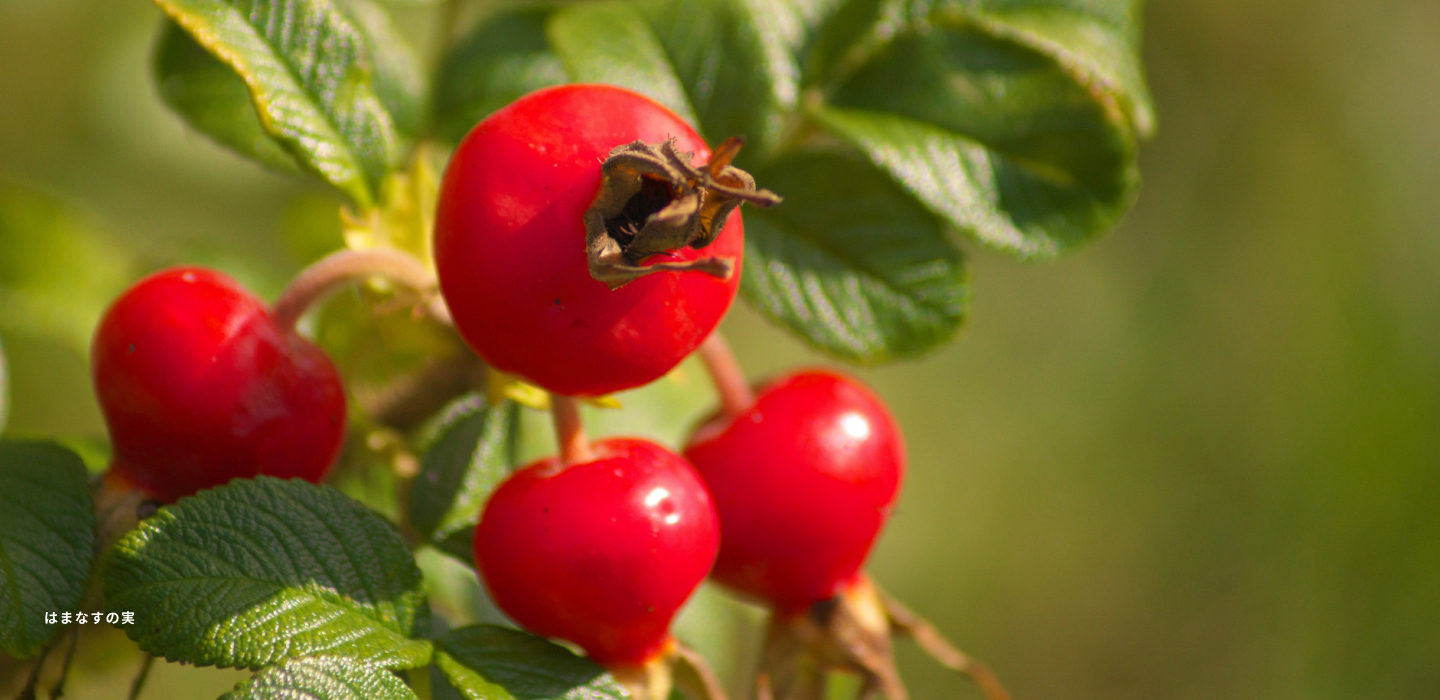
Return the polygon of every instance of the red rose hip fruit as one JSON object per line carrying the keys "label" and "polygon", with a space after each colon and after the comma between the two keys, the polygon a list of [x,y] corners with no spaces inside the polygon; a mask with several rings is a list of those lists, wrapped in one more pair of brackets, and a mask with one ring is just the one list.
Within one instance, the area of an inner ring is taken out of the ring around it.
{"label": "red rose hip fruit", "polygon": [[804,371],[785,376],[765,386],[751,402],[742,392],[725,390],[733,385],[723,360],[710,362],[729,412],[699,427],[685,452],[712,491],[722,528],[722,546],[711,577],[733,590],[768,604],[773,609],[755,689],[756,697],[826,697],[828,669],[860,673],[863,692],[897,700],[909,697],[893,659],[893,637],[911,637],[942,665],[971,676],[990,700],[1010,700],[1002,684],[984,665],[955,648],[930,624],[881,591],[861,569],[893,506],[904,474],[905,454],[900,430],[880,400],[854,379],[826,371]]}
{"label": "red rose hip fruit", "polygon": [[771,604],[782,616],[835,596],[855,583],[876,537],[894,507],[903,475],[906,455],[898,427],[880,400],[858,382],[829,371],[805,371],[783,377],[762,388],[750,408],[736,417],[717,417],[696,431],[684,453],[710,488],[722,526],[722,546],[711,577],[733,590]]}
{"label": "red rose hip fruit", "polygon": [[702,482],[683,458],[654,443],[636,439],[608,439],[592,444],[591,460],[562,467],[557,457],[535,462],[511,475],[490,497],[474,536],[475,558],[486,586],[498,607],[525,628],[537,634],[574,641],[596,661],[612,668],[645,666],[667,651],[671,619],[709,572],[718,547],[718,526],[711,500]]}
{"label": "red rose hip fruit", "polygon": [[228,277],[205,268],[178,268],[159,272],[135,284],[113,303],[100,322],[92,345],[92,376],[115,451],[110,476],[166,503],[236,478],[261,474],[319,482],[337,457],[345,429],[345,398],[339,375],[328,357],[310,342],[275,325],[267,306]]}
{"label": "red rose hip fruit", "polygon": [[643,385],[665,374],[701,343],[726,312],[738,288],[744,226],[734,206],[774,195],[754,192],[753,179],[728,165],[739,141],[727,142],[716,158],[692,127],[657,102],[623,89],[600,85],[568,85],[535,91],[486,118],[462,140],[447,167],[438,200],[434,247],[441,290],[462,337],[489,364],[560,394],[595,396]]}

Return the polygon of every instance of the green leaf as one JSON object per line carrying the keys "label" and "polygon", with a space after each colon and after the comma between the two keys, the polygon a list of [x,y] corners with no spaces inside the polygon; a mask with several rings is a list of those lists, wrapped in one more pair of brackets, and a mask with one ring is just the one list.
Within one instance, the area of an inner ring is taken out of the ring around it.
{"label": "green leaf", "polygon": [[653,0],[636,4],[643,13],[699,120],[693,124],[713,143],[738,134],[748,138],[738,163],[743,166],[759,161],[776,147],[786,125],[784,115],[798,103],[800,70],[791,50],[793,23],[784,21],[794,10],[793,3],[781,0]]}
{"label": "green leaf", "polygon": [[386,669],[347,657],[324,656],[294,659],[278,666],[263,670],[241,683],[232,691],[221,696],[221,700],[416,700],[417,696],[399,677]]}
{"label": "green leaf", "polygon": [[759,159],[776,145],[786,124],[785,115],[798,101],[799,71],[787,32],[795,22],[777,21],[794,13],[790,3],[773,0],[666,0],[658,1],[585,3],[561,8],[531,7],[500,14],[483,23],[451,52],[443,66],[436,95],[436,116],[441,133],[456,141],[483,117],[520,96],[541,87],[569,81],[607,83],[628,88],[657,99],[714,141],[738,134],[750,138],[741,163]]}
{"label": "green leaf", "polygon": [[373,65],[373,80],[374,92],[393,119],[396,127],[401,133],[412,137],[419,134],[424,124],[428,88],[424,69],[418,56],[394,25],[387,11],[371,0],[339,0],[338,6],[355,24],[365,39],[367,51]]}
{"label": "green leaf", "polygon": [[794,14],[790,3],[773,0],[669,0],[661,1],[584,3],[554,12],[546,27],[549,41],[572,81],[607,83],[629,88],[660,101],[714,142],[735,134],[749,137],[749,146],[741,155],[741,165],[759,161],[777,145],[786,126],[785,116],[798,102],[800,74],[792,49],[791,22],[782,21]]}
{"label": "green leaf", "polygon": [[163,102],[188,122],[192,127],[239,154],[277,171],[297,174],[302,171],[294,157],[287,152],[264,130],[243,80],[225,64],[210,54],[174,22],[165,21],[154,52],[153,69],[160,96]]}
{"label": "green leaf", "polygon": [[946,236],[939,221],[868,164],[840,154],[809,152],[789,157],[755,174],[758,181],[786,196],[785,203],[768,210],[746,210],[746,256],[741,290],[762,312],[798,333],[816,348],[848,361],[876,363],[917,355],[950,339],[964,322],[968,298],[968,273],[963,255]]}
{"label": "green leaf", "polygon": [[648,96],[666,106],[688,123],[694,125],[699,122],[675,68],[644,16],[633,3],[614,0],[569,5],[553,14],[546,26],[549,41],[573,82],[603,83],[624,87]]}
{"label": "green leaf", "polygon": [[420,573],[393,525],[332,488],[265,477],[255,480],[237,480],[162,509],[118,543],[106,566],[105,595],[110,611],[135,611],[137,624],[124,629],[142,648],[170,659],[202,665],[256,669],[304,656],[333,655],[353,657],[384,668],[409,668],[429,663],[431,644],[411,638],[426,634],[429,616]]}
{"label": "green leaf", "polygon": [[547,7],[526,7],[489,17],[455,45],[445,58],[436,81],[434,117],[436,131],[450,142],[457,143],[483,118],[525,94],[541,88],[566,82],[567,76],[559,58],[548,46],[544,24],[553,10]]}
{"label": "green leaf", "polygon": [[108,469],[113,457],[113,449],[107,436],[99,435],[70,434],[46,436],[50,439],[79,456],[91,476],[101,474]]}
{"label": "green leaf", "polygon": [[473,529],[463,529],[454,532],[444,538],[434,542],[434,546],[439,550],[472,567],[474,566]]}
{"label": "green leaf", "polygon": [[369,206],[398,154],[396,125],[376,92],[376,72],[367,35],[330,0],[257,0],[241,3],[237,0],[155,0],[164,12],[209,52],[234,70],[244,80],[263,128],[305,168],[340,189],[361,206]]}
{"label": "green leaf", "polygon": [[93,555],[94,537],[93,508],[86,471],[79,457],[54,443],[40,442],[0,441],[0,546],[0,650],[19,659],[39,652],[62,627],[45,622],[45,613],[74,612],[83,593]]}
{"label": "green leaf", "polygon": [[431,700],[465,700],[465,696],[448,680],[438,666],[432,665],[429,670],[431,693]]}
{"label": "green leaf", "polygon": [[525,632],[484,624],[455,629],[437,640],[436,664],[455,687],[469,700],[624,700],[628,696],[604,669],[588,659],[578,656],[561,646]]}
{"label": "green leaf", "polygon": [[426,540],[442,541],[457,533],[474,528],[486,498],[515,466],[516,434],[514,429],[519,407],[509,401],[497,406],[488,406],[480,396],[470,395],[452,404],[439,419],[435,437],[422,457],[422,469],[411,485],[411,523]]}
{"label": "green leaf", "polygon": [[1132,203],[1139,181],[1135,159],[1137,139],[1150,131],[1154,119],[1126,18],[1089,12],[1091,3],[1019,0],[922,4],[891,0],[852,0],[832,18],[812,55],[810,81],[827,96],[826,105],[811,112],[828,131],[857,147],[928,208],[985,245],[1023,257],[1051,258],[1105,234]]}
{"label": "green leaf", "polygon": [[1019,41],[1055,56],[1080,80],[1098,79],[1098,88],[1119,101],[1137,135],[1143,139],[1152,135],[1155,128],[1154,107],[1144,78],[1139,49],[1140,27],[1137,3],[1128,1],[1099,3],[1083,0],[1044,3],[1031,0],[1027,2],[993,2],[992,16],[1014,33]]}

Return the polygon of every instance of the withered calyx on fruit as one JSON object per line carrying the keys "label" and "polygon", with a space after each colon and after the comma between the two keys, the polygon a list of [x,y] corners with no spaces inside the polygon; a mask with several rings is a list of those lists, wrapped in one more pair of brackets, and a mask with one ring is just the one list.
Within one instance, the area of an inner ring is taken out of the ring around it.
{"label": "withered calyx on fruit", "polygon": [[654,145],[639,140],[614,148],[602,165],[602,187],[584,217],[589,268],[593,277],[615,289],[641,276],[660,271],[699,271],[727,279],[734,271],[733,261],[724,257],[708,257],[682,262],[661,262],[640,266],[643,260],[686,246],[699,250],[713,242],[730,214],[744,201],[763,208],[779,203],[782,199],[771,191],[758,188],[749,173],[730,165],[744,143],[741,137],[731,137],[719,146],[708,163],[700,169],[691,165],[694,153],[677,151],[674,137]]}

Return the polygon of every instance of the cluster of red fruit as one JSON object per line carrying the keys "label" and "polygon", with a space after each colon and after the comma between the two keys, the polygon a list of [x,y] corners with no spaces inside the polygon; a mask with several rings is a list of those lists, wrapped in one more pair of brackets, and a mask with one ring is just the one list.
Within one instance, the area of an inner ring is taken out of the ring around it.
{"label": "cluster of red fruit", "polygon": [[[656,102],[617,88],[583,85],[546,89],[523,98],[480,123],[455,151],[441,189],[434,245],[441,290],[458,332],[489,365],[553,391],[561,434],[562,454],[518,469],[489,498],[475,534],[475,560],[496,605],[531,632],[571,641],[642,691],[648,674],[678,652],[668,629],[677,611],[706,576],[774,608],[779,629],[831,624],[816,611],[856,597],[876,604],[861,567],[896,499],[906,459],[897,427],[881,402],[857,382],[832,372],[808,371],[780,377],[752,395],[731,385],[725,410],[696,430],[682,456],[644,439],[611,439],[586,444],[568,396],[595,396],[643,385],[661,376],[702,345],[734,299],[743,249],[743,224],[736,205],[778,201],[729,164],[739,142],[727,142],[713,155],[692,128]],[[276,318],[274,310],[224,276],[204,269],[174,269],[154,275],[127,291],[105,314],[93,343],[94,380],[115,449],[110,478],[166,502],[237,477],[265,474],[321,481],[341,448],[346,405],[339,375],[327,356]]]}

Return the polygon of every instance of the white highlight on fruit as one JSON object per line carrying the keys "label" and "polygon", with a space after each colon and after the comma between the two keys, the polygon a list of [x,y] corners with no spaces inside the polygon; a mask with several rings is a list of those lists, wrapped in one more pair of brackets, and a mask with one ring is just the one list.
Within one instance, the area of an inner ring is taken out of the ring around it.
{"label": "white highlight on fruit", "polygon": [[848,437],[858,441],[863,440],[869,437],[871,430],[868,420],[862,415],[858,413],[847,413],[841,419],[840,424],[843,431]]}
{"label": "white highlight on fruit", "polygon": [[[665,500],[670,497],[670,492],[664,487],[657,487],[644,497],[644,503],[647,508],[654,508]],[[663,522],[667,524],[674,524],[679,521],[680,517],[673,507],[663,516]]]}

